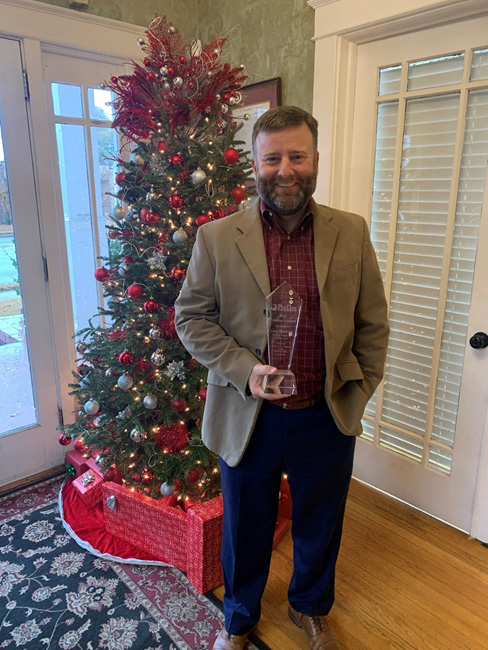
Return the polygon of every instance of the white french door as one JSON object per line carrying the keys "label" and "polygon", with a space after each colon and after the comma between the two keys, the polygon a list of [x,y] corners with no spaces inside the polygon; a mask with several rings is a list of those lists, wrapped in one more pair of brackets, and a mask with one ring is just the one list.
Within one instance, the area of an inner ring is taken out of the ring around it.
{"label": "white french door", "polygon": [[63,455],[57,440],[58,412],[57,385],[53,354],[46,287],[47,279],[43,258],[27,111],[20,43],[15,39],[0,38],[0,181],[0,486],[61,463]]}
{"label": "white french door", "polygon": [[364,434],[357,447],[354,475],[367,483],[461,529],[471,533],[481,450],[486,430],[488,394],[488,348],[472,348],[468,342],[477,332],[488,332],[488,18],[479,18],[358,46],[358,52],[349,210],[371,216],[371,231],[390,303],[391,333],[385,379],[365,411]]}

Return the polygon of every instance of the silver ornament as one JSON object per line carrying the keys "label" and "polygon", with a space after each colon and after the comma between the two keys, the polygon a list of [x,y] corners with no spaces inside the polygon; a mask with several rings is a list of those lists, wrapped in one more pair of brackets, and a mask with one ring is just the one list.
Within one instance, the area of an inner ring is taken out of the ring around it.
{"label": "silver ornament", "polygon": [[149,410],[156,408],[158,401],[157,397],[155,395],[151,394],[147,394],[144,398],[143,403],[144,407]]}
{"label": "silver ornament", "polygon": [[114,368],[107,368],[107,369],[105,372],[105,376],[107,377],[116,376],[117,372]]}
{"label": "silver ornament", "polygon": [[138,212],[132,207],[130,207],[126,212],[124,219],[125,222],[130,222],[135,219],[139,216]]}
{"label": "silver ornament", "polygon": [[165,497],[168,497],[173,495],[175,490],[173,485],[166,482],[165,482],[161,485],[160,489],[161,495]]}
{"label": "silver ornament", "polygon": [[188,239],[188,236],[185,231],[181,228],[180,228],[174,232],[173,236],[173,240],[175,244],[180,245],[184,244]]}
{"label": "silver ornament", "polygon": [[160,349],[156,350],[151,356],[151,361],[154,365],[158,366],[162,366],[164,364],[165,360],[164,354],[164,350],[160,348]]}
{"label": "silver ornament", "polygon": [[118,385],[120,389],[126,390],[130,389],[133,385],[134,381],[133,377],[128,373],[123,373],[119,378],[117,382]]}
{"label": "silver ornament", "polygon": [[107,462],[105,458],[100,454],[98,454],[95,459],[95,464],[101,469],[102,469],[106,466]]}
{"label": "silver ornament", "polygon": [[173,83],[176,87],[180,88],[183,84],[183,79],[180,77],[178,76],[174,78]]}
{"label": "silver ornament", "polygon": [[78,353],[82,354],[86,352],[87,348],[86,344],[83,342],[81,341],[77,343],[75,347]]}
{"label": "silver ornament", "polygon": [[134,427],[130,433],[130,437],[133,441],[137,443],[141,442],[142,438],[143,438],[143,434],[139,429],[135,428]]}
{"label": "silver ornament", "polygon": [[153,201],[157,199],[158,197],[158,195],[155,191],[154,193],[154,188],[151,188],[150,193],[149,191],[146,195],[146,200],[149,201]]}
{"label": "silver ornament", "polygon": [[160,336],[160,332],[159,328],[155,327],[152,327],[149,331],[149,337],[154,340],[157,340]]}
{"label": "silver ornament", "polygon": [[247,121],[250,119],[250,114],[246,113],[245,115],[244,113],[243,119]]}
{"label": "silver ornament", "polygon": [[117,503],[115,495],[109,495],[106,500],[108,508],[113,512],[116,512],[117,508]]}
{"label": "silver ornament", "polygon": [[229,110],[227,105],[226,104],[222,104],[221,107],[221,112],[224,114],[226,114],[228,111]]}
{"label": "silver ornament", "polygon": [[160,69],[160,74],[164,76],[166,76],[168,73],[168,67],[166,66],[162,66]]}
{"label": "silver ornament", "polygon": [[203,182],[207,177],[206,173],[202,170],[202,169],[198,168],[191,174],[192,181],[194,185],[197,185]]}
{"label": "silver ornament", "polygon": [[95,400],[91,399],[84,404],[84,409],[86,414],[90,415],[94,415],[95,414],[99,411],[100,407],[99,403]]}
{"label": "silver ornament", "polygon": [[166,81],[163,85],[163,89],[166,91],[167,91],[171,89],[171,85]]}
{"label": "silver ornament", "polygon": [[111,214],[112,218],[118,221],[122,220],[125,217],[126,213],[126,209],[122,205],[118,204],[113,209]]}
{"label": "silver ornament", "polygon": [[137,165],[143,165],[145,161],[144,162],[144,158],[141,154],[137,153],[133,153],[131,157],[132,161]]}
{"label": "silver ornament", "polygon": [[145,43],[144,39],[140,37],[140,38],[137,39],[137,42],[139,46],[143,46]]}
{"label": "silver ornament", "polygon": [[130,268],[128,264],[127,263],[123,263],[119,268],[118,272],[121,277],[125,277]]}

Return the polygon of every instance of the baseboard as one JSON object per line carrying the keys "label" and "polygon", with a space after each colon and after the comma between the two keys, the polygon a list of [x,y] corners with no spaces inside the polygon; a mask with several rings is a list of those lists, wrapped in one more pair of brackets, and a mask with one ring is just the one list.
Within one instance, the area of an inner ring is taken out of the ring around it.
{"label": "baseboard", "polygon": [[65,469],[63,465],[59,465],[48,469],[33,475],[29,476],[8,484],[0,486],[0,495],[11,491],[16,489],[20,487],[24,487],[42,480],[49,478],[58,474],[62,473]]}

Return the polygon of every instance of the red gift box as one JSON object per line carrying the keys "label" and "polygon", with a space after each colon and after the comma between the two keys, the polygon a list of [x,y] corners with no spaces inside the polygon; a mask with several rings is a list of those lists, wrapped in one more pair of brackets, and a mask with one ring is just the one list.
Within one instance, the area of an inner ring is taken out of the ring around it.
{"label": "red gift box", "polygon": [[90,469],[74,480],[73,485],[86,505],[91,508],[101,501],[103,497],[102,492],[103,479],[96,473]]}
{"label": "red gift box", "polygon": [[75,476],[78,477],[82,474],[88,469],[87,464],[87,460],[78,450],[72,450],[65,453],[65,464],[71,464],[75,469]]}
{"label": "red gift box", "polygon": [[221,497],[196,505],[185,512],[178,507],[170,506],[164,502],[130,490],[124,486],[109,482],[104,482],[102,487],[103,495],[103,505],[106,530],[121,539],[151,554],[157,559],[187,572],[188,577],[199,593],[205,593],[221,585],[223,580],[220,559],[222,528],[223,505]]}

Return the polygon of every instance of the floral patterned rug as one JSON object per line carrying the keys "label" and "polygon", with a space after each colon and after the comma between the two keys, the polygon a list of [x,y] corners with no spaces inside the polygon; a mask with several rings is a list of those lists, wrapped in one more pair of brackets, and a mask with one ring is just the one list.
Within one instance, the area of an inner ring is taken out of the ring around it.
{"label": "floral patterned rug", "polygon": [[[59,517],[58,494],[64,477],[55,477],[36,485],[24,488],[0,498],[0,648],[20,648],[32,650],[94,650],[98,648],[110,650],[210,650],[224,619],[217,600],[200,595],[182,572],[170,567],[119,564],[96,557],[81,549],[65,530]],[[250,650],[266,650],[267,646],[256,638],[248,644]]]}

